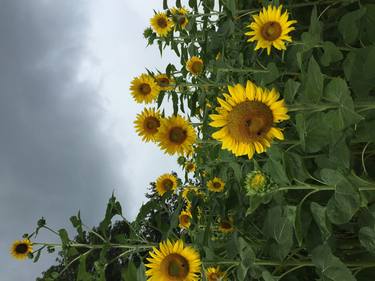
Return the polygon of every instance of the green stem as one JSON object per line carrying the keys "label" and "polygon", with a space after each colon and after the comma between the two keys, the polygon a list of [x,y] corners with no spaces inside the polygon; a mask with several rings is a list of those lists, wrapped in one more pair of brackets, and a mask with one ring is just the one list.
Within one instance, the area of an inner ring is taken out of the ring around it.
{"label": "green stem", "polygon": [[[336,190],[336,187],[334,186],[327,186],[309,185],[301,185],[299,186],[285,186],[277,188],[276,192],[277,191],[281,191],[298,190],[307,190],[326,191],[332,191]],[[373,186],[368,186],[358,187],[358,190],[361,191],[375,191],[375,185]]]}

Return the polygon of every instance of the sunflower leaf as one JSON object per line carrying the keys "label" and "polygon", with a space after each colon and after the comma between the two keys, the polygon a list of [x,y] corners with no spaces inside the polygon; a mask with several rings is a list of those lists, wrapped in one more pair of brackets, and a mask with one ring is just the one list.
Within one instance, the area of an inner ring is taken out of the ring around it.
{"label": "sunflower leaf", "polygon": [[324,77],[320,70],[320,67],[312,55],[308,65],[308,69],[306,74],[304,76],[304,95],[301,97],[303,101],[307,102],[318,103],[321,99],[323,93]]}

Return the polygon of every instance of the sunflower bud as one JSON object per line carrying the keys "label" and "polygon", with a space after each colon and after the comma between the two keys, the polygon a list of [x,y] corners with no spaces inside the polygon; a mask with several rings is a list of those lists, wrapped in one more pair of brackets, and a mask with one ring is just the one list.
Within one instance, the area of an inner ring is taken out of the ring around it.
{"label": "sunflower bud", "polygon": [[245,183],[245,188],[248,195],[251,196],[251,195],[265,193],[270,190],[270,181],[268,177],[263,172],[259,171],[252,171],[246,176]]}

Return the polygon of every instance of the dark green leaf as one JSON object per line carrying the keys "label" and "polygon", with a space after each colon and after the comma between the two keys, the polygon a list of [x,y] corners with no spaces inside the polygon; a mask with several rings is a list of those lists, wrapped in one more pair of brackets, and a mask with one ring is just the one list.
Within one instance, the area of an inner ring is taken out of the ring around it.
{"label": "dark green leaf", "polygon": [[318,103],[319,102],[321,98],[323,93],[324,77],[320,70],[320,67],[312,55],[308,65],[308,68],[307,73],[304,77],[304,90],[303,95],[301,98],[305,101],[316,103]]}
{"label": "dark green leaf", "polygon": [[360,9],[346,14],[341,18],[338,24],[338,29],[342,35],[346,43],[350,44],[352,43],[358,38],[359,30],[360,19],[364,16],[366,12],[366,8],[365,7],[361,7]]}
{"label": "dark green leaf", "polygon": [[312,255],[312,260],[317,268],[317,272],[323,279],[321,280],[332,281],[342,280],[349,281],[356,281],[355,277],[353,276],[351,272],[340,259],[333,255],[330,249],[327,245],[319,246],[313,250]]}
{"label": "dark green leaf", "polygon": [[359,232],[359,239],[362,246],[367,249],[370,253],[375,254],[375,228],[373,227],[362,227]]}

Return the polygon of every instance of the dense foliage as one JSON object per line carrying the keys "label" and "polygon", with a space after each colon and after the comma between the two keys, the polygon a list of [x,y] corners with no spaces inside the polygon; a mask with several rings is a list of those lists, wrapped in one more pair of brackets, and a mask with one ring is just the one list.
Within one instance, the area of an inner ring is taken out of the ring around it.
{"label": "dense foliage", "polygon": [[[169,65],[164,71],[149,70],[147,75],[154,77],[163,72],[175,85],[167,90],[160,90],[155,99],[164,116],[164,109],[171,107],[174,113],[187,116],[197,135],[191,151],[180,153],[178,164],[185,168],[188,163],[194,163],[195,169],[187,170],[184,178],[178,181],[178,187],[160,196],[153,187],[135,222],[128,223],[125,219],[112,225],[113,216],[122,215],[120,203],[113,197],[109,201],[105,218],[96,229],[84,231],[79,215],[71,218],[79,236],[71,240],[62,228],[58,233],[62,242],[60,265],[49,270],[41,280],[146,280],[145,269],[150,250],[161,241],[182,239],[198,251],[202,262],[201,279],[207,281],[205,271],[209,266],[219,266],[229,280],[372,280],[375,273],[375,21],[375,4],[370,0],[268,1],[242,0],[188,0],[187,13],[177,13],[164,0],[164,7],[167,16],[176,22],[165,35],[158,35],[151,27],[145,30],[144,35],[149,45],[158,45],[161,55],[166,48],[170,48],[179,56],[181,65]],[[285,102],[290,119],[276,125],[282,130],[285,140],[273,140],[264,153],[255,153],[253,157],[237,155],[223,148],[221,141],[212,136],[218,129],[210,125],[213,115],[222,104],[217,98],[226,99],[223,93],[228,93],[228,86],[239,84],[246,86],[247,80],[263,90],[275,88]],[[286,51],[273,48],[268,56],[266,49],[253,50],[258,42],[249,42],[249,26],[259,12],[270,4],[277,6],[283,4],[283,11],[289,12],[289,20],[297,20],[290,34],[292,41],[286,44]],[[191,221],[187,228],[180,225],[179,216],[182,210],[191,210]],[[216,177],[225,183],[223,192],[214,192],[209,182]],[[195,72],[186,64],[195,55],[204,65]],[[181,9],[181,2],[177,0],[175,6]]]}

